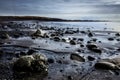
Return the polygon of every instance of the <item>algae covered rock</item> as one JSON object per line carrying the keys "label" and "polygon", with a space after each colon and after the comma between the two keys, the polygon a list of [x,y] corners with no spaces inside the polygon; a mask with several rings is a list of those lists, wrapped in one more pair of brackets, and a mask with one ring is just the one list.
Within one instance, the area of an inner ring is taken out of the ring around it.
{"label": "algae covered rock", "polygon": [[24,56],[20,58],[14,63],[13,70],[19,72],[34,72],[47,73],[47,64],[46,63],[47,59],[44,55],[40,54],[37,54],[29,56]]}

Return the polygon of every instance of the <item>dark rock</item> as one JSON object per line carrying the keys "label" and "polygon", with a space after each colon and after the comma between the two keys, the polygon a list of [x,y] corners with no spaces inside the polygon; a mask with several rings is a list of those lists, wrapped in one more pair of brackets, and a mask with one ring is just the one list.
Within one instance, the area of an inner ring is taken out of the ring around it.
{"label": "dark rock", "polygon": [[66,42],[66,39],[63,38],[62,40],[61,38],[62,42]]}
{"label": "dark rock", "polygon": [[115,36],[120,36],[120,33],[116,33]]}
{"label": "dark rock", "polygon": [[54,59],[50,58],[48,58],[47,62],[50,63],[54,63]]}
{"label": "dark rock", "polygon": [[31,55],[36,52],[35,50],[31,49],[26,53],[29,55]]}
{"label": "dark rock", "polygon": [[60,39],[57,35],[55,38],[54,36],[54,41],[60,41]]}
{"label": "dark rock", "polygon": [[96,59],[94,58],[95,57],[89,56],[87,57],[89,61],[94,61]]}
{"label": "dark rock", "polygon": [[58,60],[57,63],[62,64],[62,61],[60,60]]}
{"label": "dark rock", "polygon": [[20,56],[23,56],[27,55],[25,52],[20,52]]}
{"label": "dark rock", "polygon": [[38,28],[36,32],[32,34],[32,36],[39,37],[41,37],[41,32]]}
{"label": "dark rock", "polygon": [[72,76],[68,76],[68,80],[74,80]]}
{"label": "dark rock", "polygon": [[1,35],[0,33],[0,38],[3,39],[9,39],[11,37],[6,33],[2,33]]}
{"label": "dark rock", "polygon": [[38,73],[36,72],[45,73],[47,74],[47,68],[46,61],[46,57],[44,55],[38,54],[34,54],[36,55],[31,56],[33,55],[29,56],[24,56],[20,58],[14,63],[13,69],[16,73],[16,71],[19,72],[33,72]]}
{"label": "dark rock", "polygon": [[93,37],[94,36],[92,32],[89,32],[88,35],[89,37]]}
{"label": "dark rock", "polygon": [[85,46],[89,49],[87,50],[90,50],[97,53],[102,53],[102,50],[98,48],[96,44],[89,44]]}
{"label": "dark rock", "polygon": [[78,41],[84,41],[84,39],[83,38],[79,38]]}
{"label": "dark rock", "polygon": [[93,50],[94,48],[98,48],[96,44],[89,44],[85,46],[90,50]]}
{"label": "dark rock", "polygon": [[113,41],[115,39],[113,38],[108,38],[109,41]]}
{"label": "dark rock", "polygon": [[70,44],[72,45],[76,45],[76,42],[74,40],[70,40]]}
{"label": "dark rock", "polygon": [[70,57],[71,60],[75,60],[81,62],[85,62],[85,59],[79,55],[77,54],[71,54]]}
{"label": "dark rock", "polygon": [[115,65],[113,63],[107,62],[99,62],[95,64],[95,68],[98,69],[107,69],[107,70],[111,69],[115,69]]}

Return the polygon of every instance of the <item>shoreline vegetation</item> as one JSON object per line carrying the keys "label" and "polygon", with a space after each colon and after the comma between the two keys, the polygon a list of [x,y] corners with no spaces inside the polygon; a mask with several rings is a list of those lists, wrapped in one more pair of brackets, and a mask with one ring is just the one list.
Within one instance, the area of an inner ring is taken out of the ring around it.
{"label": "shoreline vegetation", "polygon": [[62,22],[110,22],[112,21],[106,20],[70,20],[66,19],[54,18],[47,17],[33,16],[0,16],[0,21],[14,21],[27,20],[32,20],[45,21],[49,21]]}

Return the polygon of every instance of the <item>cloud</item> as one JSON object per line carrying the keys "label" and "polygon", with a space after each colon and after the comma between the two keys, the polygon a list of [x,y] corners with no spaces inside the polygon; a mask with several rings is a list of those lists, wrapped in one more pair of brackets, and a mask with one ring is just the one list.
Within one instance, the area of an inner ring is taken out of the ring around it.
{"label": "cloud", "polygon": [[120,17],[118,17],[120,13],[120,0],[0,0],[0,15],[28,15],[45,16],[52,17],[67,18],[67,19],[69,18],[74,19],[72,18],[76,19],[80,18],[79,19],[83,18],[87,19],[86,18],[96,19],[95,18],[101,19],[99,18],[106,19],[119,19]]}

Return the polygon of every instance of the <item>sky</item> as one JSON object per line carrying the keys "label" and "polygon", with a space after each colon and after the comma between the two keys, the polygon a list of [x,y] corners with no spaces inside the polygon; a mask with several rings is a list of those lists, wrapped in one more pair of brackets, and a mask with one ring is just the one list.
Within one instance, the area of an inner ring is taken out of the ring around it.
{"label": "sky", "polygon": [[120,0],[0,0],[0,16],[37,16],[50,17],[66,19],[88,19],[95,20],[93,19],[102,20],[120,20]]}

